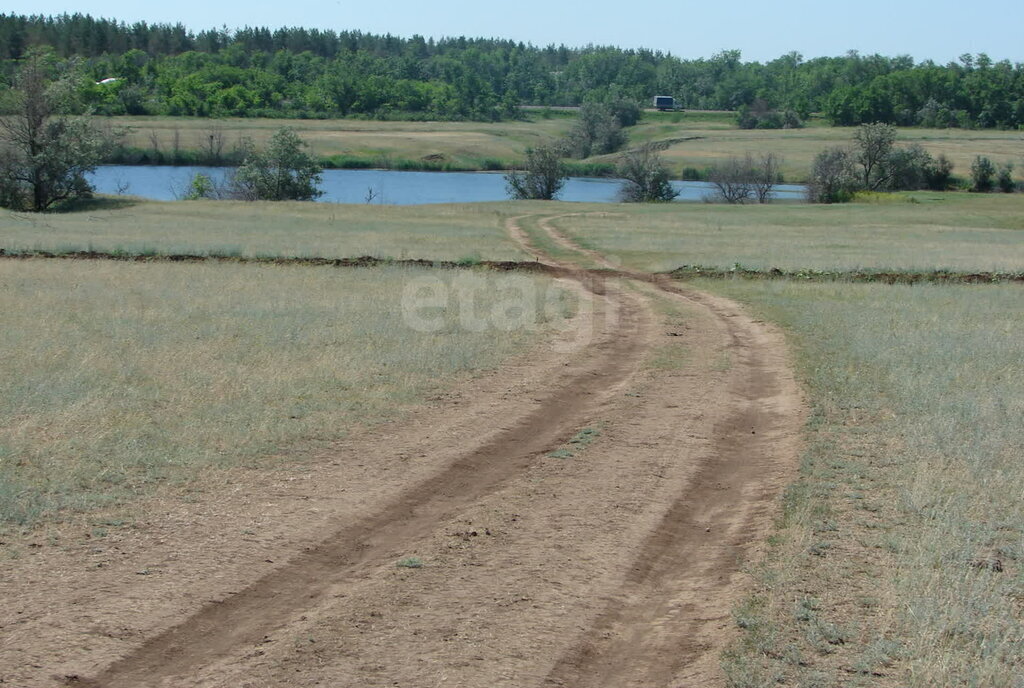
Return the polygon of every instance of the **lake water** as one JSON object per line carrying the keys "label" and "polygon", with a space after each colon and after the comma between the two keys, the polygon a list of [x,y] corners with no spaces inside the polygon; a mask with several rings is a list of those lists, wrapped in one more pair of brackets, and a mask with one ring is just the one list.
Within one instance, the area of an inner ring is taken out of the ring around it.
{"label": "lake water", "polygon": [[[415,172],[380,170],[324,170],[321,188],[325,193],[318,201],[339,203],[407,205],[499,201],[508,199],[503,173],[463,172]],[[177,200],[182,196],[194,174],[203,173],[220,179],[229,168],[156,166],[111,166],[100,166],[90,178],[98,193],[132,195],[155,200]],[[568,179],[559,197],[562,201],[608,203],[616,202],[621,179],[572,177]],[[709,183],[673,181],[673,186],[681,192],[676,201],[700,201],[714,190]],[[775,192],[776,198],[797,200],[804,196],[804,186],[779,185]]]}

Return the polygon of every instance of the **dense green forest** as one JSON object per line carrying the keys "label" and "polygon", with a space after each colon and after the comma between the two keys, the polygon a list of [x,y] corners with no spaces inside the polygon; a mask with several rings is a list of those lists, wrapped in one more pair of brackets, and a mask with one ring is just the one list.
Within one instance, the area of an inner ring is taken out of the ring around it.
{"label": "dense green forest", "polygon": [[518,116],[520,104],[559,106],[628,99],[647,104],[655,94],[672,95],[687,109],[767,109],[790,112],[802,118],[819,111],[836,125],[882,122],[908,126],[1011,128],[1024,127],[1024,65],[967,54],[951,64],[916,63],[908,56],[848,55],[805,60],[795,52],[766,63],[744,62],[739,51],[725,51],[707,59],[684,60],[662,52],[601,47],[536,46],[496,39],[397,37],[301,28],[188,31],[183,25],[125,23],[78,14],[52,17],[0,15],[0,90],[11,83],[18,60],[32,47],[48,47],[61,60],[79,59],[84,73],[81,101],[99,114],[294,117],[317,118],[342,116],[491,120]]}

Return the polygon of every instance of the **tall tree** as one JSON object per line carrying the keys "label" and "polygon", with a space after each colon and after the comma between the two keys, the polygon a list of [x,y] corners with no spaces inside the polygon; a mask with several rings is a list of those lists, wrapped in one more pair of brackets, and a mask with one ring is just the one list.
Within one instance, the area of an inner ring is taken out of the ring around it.
{"label": "tall tree", "polygon": [[896,129],[891,125],[882,123],[862,124],[856,131],[853,138],[855,155],[855,160],[860,169],[864,189],[877,190],[886,187],[891,177],[892,171],[887,163],[896,139]]}

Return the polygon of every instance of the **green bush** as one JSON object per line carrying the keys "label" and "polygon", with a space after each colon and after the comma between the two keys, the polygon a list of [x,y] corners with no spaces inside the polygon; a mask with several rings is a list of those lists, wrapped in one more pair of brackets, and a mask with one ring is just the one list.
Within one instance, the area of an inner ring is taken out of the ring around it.
{"label": "green bush", "polygon": [[994,179],[996,174],[996,170],[995,166],[990,159],[984,156],[977,156],[971,166],[972,191],[983,193],[991,192],[994,187]]}
{"label": "green bush", "polygon": [[811,202],[827,204],[849,202],[861,187],[860,181],[850,151],[842,147],[834,147],[825,150],[817,155],[812,166],[811,176],[808,185],[808,198]]}
{"label": "green bush", "polygon": [[999,168],[996,183],[1000,191],[1006,193],[1013,193],[1016,189],[1016,185],[1013,179],[1012,174],[1014,167],[1012,163],[1007,163]]}
{"label": "green bush", "polygon": [[668,171],[654,146],[647,144],[624,155],[618,166],[618,174],[625,180],[620,192],[620,199],[624,202],[664,202],[673,200],[678,194],[671,184]]}
{"label": "green bush", "polygon": [[304,150],[307,146],[293,129],[284,126],[273,135],[265,152],[250,151],[234,178],[234,196],[248,200],[313,200],[324,193],[317,187],[322,180],[321,173],[322,169],[315,159]]}
{"label": "green bush", "polygon": [[542,200],[552,200],[557,196],[563,186],[568,175],[561,159],[561,148],[556,145],[545,145],[527,149],[527,160],[523,171],[514,170],[505,176],[508,192],[511,198],[521,200],[531,199]]}

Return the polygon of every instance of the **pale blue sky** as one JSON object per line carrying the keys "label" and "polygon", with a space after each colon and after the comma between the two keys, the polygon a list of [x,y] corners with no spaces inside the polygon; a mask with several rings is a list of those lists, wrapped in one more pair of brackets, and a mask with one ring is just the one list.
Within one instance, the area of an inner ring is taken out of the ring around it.
{"label": "pale blue sky", "polygon": [[841,5],[826,0],[779,2],[717,2],[713,0],[591,0],[583,4],[554,0],[513,0],[509,2],[485,2],[478,0],[347,0],[262,2],[183,0],[155,3],[120,0],[7,0],[5,11],[25,14],[79,12],[127,21],[180,22],[193,29],[243,25],[300,26],[400,35],[498,37],[544,45],[555,42],[578,47],[589,43],[661,50],[686,58],[707,57],[723,49],[740,49],[745,60],[767,61],[795,49],[806,57],[842,55],[848,50],[889,55],[909,54],[917,60],[930,59],[943,64],[965,53],[987,52],[992,58],[1024,63],[1024,0],[988,0],[981,2],[938,0],[862,0]]}

